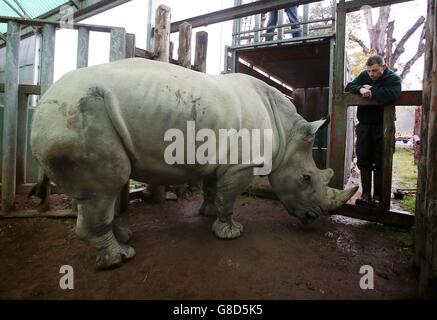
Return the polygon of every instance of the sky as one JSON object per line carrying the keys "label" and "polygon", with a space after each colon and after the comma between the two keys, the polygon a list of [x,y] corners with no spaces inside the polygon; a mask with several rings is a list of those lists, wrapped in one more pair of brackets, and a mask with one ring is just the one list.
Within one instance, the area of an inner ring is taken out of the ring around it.
{"label": "sky", "polygon": [[[137,47],[146,49],[148,0],[133,0],[129,2],[93,17],[80,22],[85,23],[125,27],[127,32],[136,34]],[[194,29],[194,32],[204,30],[208,32],[207,74],[219,74],[223,69],[223,55],[224,45],[231,45],[232,21]],[[233,0],[157,0],[158,4],[165,4],[171,8],[171,21],[176,21],[233,6]],[[75,69],[76,61],[77,31],[64,29],[58,31],[56,37],[55,68],[55,81],[67,72]],[[395,28],[394,37],[399,40],[421,14],[426,17],[426,0],[416,0],[400,4],[393,5],[390,20],[395,20]],[[90,39],[89,65],[109,62],[109,34],[95,32],[91,32]],[[420,90],[423,71],[423,57],[415,64],[405,82],[410,90]],[[405,45],[406,50],[399,61],[405,62],[416,53],[421,27]],[[171,41],[175,42],[175,59],[177,52],[177,33],[171,35]],[[368,41],[367,31],[363,29],[362,38]],[[374,23],[377,19],[378,10],[374,9],[373,15]],[[299,6],[298,13],[302,16],[303,6]],[[192,53],[194,56],[194,41],[195,37],[193,32],[193,48]]]}

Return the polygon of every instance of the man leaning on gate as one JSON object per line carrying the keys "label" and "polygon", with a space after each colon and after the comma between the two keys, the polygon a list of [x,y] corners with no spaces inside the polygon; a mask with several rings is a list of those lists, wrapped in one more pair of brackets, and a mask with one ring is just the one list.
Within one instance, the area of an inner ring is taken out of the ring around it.
{"label": "man leaning on gate", "polygon": [[[395,73],[387,67],[383,57],[377,55],[369,57],[366,63],[366,69],[356,78],[346,86],[345,91],[356,94],[360,94],[363,98],[376,101],[381,104],[377,106],[358,106],[357,111],[358,124],[356,127],[356,143],[357,165],[360,170],[362,190],[363,190],[362,197],[356,200],[356,204],[366,206],[379,207],[382,181],[382,163],[384,138],[383,131],[384,105],[394,104],[401,94],[401,78]],[[372,198],[372,172],[374,181],[373,196]]]}

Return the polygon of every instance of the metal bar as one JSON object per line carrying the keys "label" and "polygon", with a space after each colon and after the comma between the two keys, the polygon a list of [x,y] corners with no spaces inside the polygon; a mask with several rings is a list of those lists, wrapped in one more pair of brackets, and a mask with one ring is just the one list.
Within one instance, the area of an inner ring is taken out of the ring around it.
{"label": "metal bar", "polygon": [[89,50],[89,37],[90,33],[89,29],[88,29],[84,27],[80,27],[78,32],[78,36],[77,57],[77,69],[83,68],[88,66]]}
{"label": "metal bar", "polygon": [[16,162],[17,140],[18,112],[18,98],[19,76],[19,59],[20,37],[21,26],[15,22],[9,22],[8,25],[7,39],[8,43],[6,50],[6,64],[5,68],[6,72],[5,91],[5,105],[3,123],[2,166],[2,192],[1,196],[2,202],[2,211],[10,211],[14,209],[14,205],[16,192]]}
{"label": "metal bar", "polygon": [[[305,4],[303,8],[303,21],[305,22],[309,21],[309,4]],[[303,36],[307,36],[308,34],[308,24],[304,24],[303,27]]]}
{"label": "metal bar", "polygon": [[317,40],[325,40],[330,38],[334,36],[335,35],[331,33],[323,35],[311,36],[304,38],[296,38],[280,40],[276,40],[268,42],[268,44],[264,43],[256,43],[240,45],[231,47],[232,48],[229,49],[234,50],[249,48],[254,48],[259,47],[270,46],[275,44],[288,45],[298,42],[300,43],[304,42],[308,40],[312,41]]}
{"label": "metal bar", "polygon": [[148,4],[147,25],[147,33],[146,50],[151,52],[154,50],[153,45],[153,28],[155,19],[156,1],[157,0],[148,0]]}
{"label": "metal bar", "polygon": [[[259,14],[258,13],[255,17],[255,30],[260,28],[261,26],[261,15]],[[255,37],[254,41],[255,43],[260,42],[260,33],[259,31],[255,31]]]}
{"label": "metal bar", "polygon": [[110,62],[118,60],[125,59],[126,55],[126,32],[124,28],[114,28],[111,30],[110,43]]}
{"label": "metal bar", "polygon": [[50,24],[46,24],[43,28],[42,42],[41,65],[41,79],[40,83],[41,87],[41,95],[43,95],[53,83],[54,77],[54,67],[55,47],[55,43],[56,31],[55,26]]}
{"label": "metal bar", "polygon": [[136,36],[135,34],[127,33],[126,36],[126,51],[125,49],[126,54],[126,58],[133,58],[135,57],[136,41]]}
{"label": "metal bar", "polygon": [[[19,84],[19,88],[18,90],[19,94],[35,95],[39,95],[40,93],[40,86],[38,85],[27,85]],[[1,83],[0,84],[0,93],[4,93],[5,91],[5,84]]]}
{"label": "metal bar", "polygon": [[[290,23],[279,25],[278,23],[278,26],[286,27],[290,27],[302,25],[305,25],[313,23],[326,22],[331,21],[335,21],[335,19],[333,18],[327,18],[323,19],[318,19],[307,21],[305,23],[305,21],[294,23]],[[256,28],[249,30],[243,31],[236,33],[231,34],[234,35],[250,33],[258,31],[261,31],[266,30],[271,28],[269,27],[264,27],[260,28]],[[331,26],[327,26],[325,27],[329,27]]]}
{"label": "metal bar", "polygon": [[28,115],[28,100],[29,96],[25,94],[19,93],[18,113],[17,138],[17,148],[16,165],[17,177],[16,181],[17,187],[25,183],[26,181],[26,171],[27,149],[27,137]]}
{"label": "metal bar", "polygon": [[[19,23],[24,26],[38,26],[42,27],[48,24],[60,28],[60,24],[58,21],[54,21],[41,19],[34,19],[18,18],[12,17],[0,16],[0,23],[6,23],[12,21]],[[100,32],[110,32],[114,28],[110,26],[96,25],[86,24],[72,23],[72,28],[77,30],[83,26],[91,31]]]}
{"label": "metal bar", "polygon": [[280,9],[279,11],[278,9],[278,16],[277,33],[277,40],[282,40],[283,38],[284,33],[284,29],[282,25],[284,24],[284,9]]}
{"label": "metal bar", "polygon": [[375,8],[383,6],[393,5],[399,3],[407,2],[410,1],[414,1],[412,0],[353,0],[345,2],[344,7],[347,13],[362,10],[360,9],[364,6],[370,6],[373,8]]}
{"label": "metal bar", "polygon": [[[233,33],[239,34],[237,33],[241,32],[241,19],[239,18],[233,20]],[[239,45],[240,43],[240,37],[238,36],[232,36],[232,44],[235,45]],[[241,5],[241,0],[234,0],[234,7],[237,7]],[[191,25],[193,24],[191,23],[190,23]]]}
{"label": "metal bar", "polygon": [[[330,41],[329,72],[329,86],[328,109],[328,114],[331,115],[333,111],[333,92],[334,70],[334,60],[335,46],[335,42],[333,38],[331,38]],[[326,160],[326,164],[329,169],[330,165],[330,161],[331,139],[332,121],[330,121],[328,125],[327,132],[327,145]]]}
{"label": "metal bar", "polygon": [[171,33],[178,32],[179,25],[185,22],[192,24],[193,29],[198,27],[210,25],[226,21],[271,11],[282,9],[289,6],[296,5],[301,5],[321,1],[319,0],[261,0],[254,2],[245,4],[225,9],[202,15],[178,21],[171,24]]}

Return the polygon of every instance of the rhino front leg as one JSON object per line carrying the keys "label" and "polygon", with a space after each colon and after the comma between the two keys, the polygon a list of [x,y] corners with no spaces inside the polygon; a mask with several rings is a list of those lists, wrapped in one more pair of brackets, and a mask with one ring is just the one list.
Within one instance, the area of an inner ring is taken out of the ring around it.
{"label": "rhino front leg", "polygon": [[218,180],[216,196],[214,200],[214,204],[217,211],[217,218],[212,226],[212,230],[217,237],[221,239],[234,239],[239,237],[243,231],[243,225],[233,219],[233,211],[234,203],[239,194],[241,194],[248,186],[252,178],[252,171],[245,169],[246,170],[238,171],[233,173],[230,169],[223,177]]}
{"label": "rhino front leg", "polygon": [[199,210],[199,214],[202,215],[212,217],[217,217],[217,209],[214,202],[217,192],[217,179],[214,175],[210,177],[206,177],[203,181],[203,187],[202,185],[203,193],[203,197],[204,199],[201,207]]}
{"label": "rhino front leg", "polygon": [[135,256],[135,250],[130,246],[120,243],[114,233],[118,233],[118,227],[113,232],[113,226],[114,208],[116,197],[110,198],[102,198],[78,200],[78,216],[76,228],[76,233],[79,238],[90,243],[97,249],[96,267],[99,269],[108,269],[115,268],[121,265],[123,261],[129,260]]}

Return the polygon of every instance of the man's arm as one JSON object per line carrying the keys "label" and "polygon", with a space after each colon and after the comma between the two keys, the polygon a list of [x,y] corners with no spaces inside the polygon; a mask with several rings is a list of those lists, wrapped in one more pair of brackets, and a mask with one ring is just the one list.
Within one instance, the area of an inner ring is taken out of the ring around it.
{"label": "man's arm", "polygon": [[362,73],[351,82],[346,85],[345,90],[345,92],[350,92],[356,94],[360,94],[360,90],[365,83],[365,80],[363,76],[363,73]]}
{"label": "man's arm", "polygon": [[383,104],[391,104],[395,103],[398,98],[399,98],[402,90],[401,87],[401,79],[397,77],[394,80],[384,86],[377,85],[371,87],[372,97],[377,101]]}

